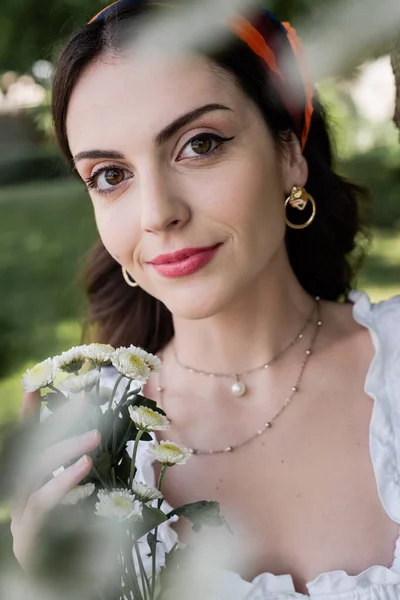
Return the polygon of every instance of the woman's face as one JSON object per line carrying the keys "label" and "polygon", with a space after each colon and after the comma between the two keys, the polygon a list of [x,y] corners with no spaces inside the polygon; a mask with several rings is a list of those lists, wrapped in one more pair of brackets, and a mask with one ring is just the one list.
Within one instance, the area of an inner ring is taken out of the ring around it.
{"label": "woman's face", "polygon": [[[148,293],[159,299],[178,317],[196,319],[208,317],[222,310],[267,274],[273,258],[282,246],[285,232],[284,200],[293,185],[304,185],[306,178],[304,160],[289,155],[280,159],[272,138],[260,114],[244,93],[227,74],[214,68],[206,59],[195,57],[174,60],[120,56],[97,61],[83,73],[72,94],[67,117],[67,129],[70,147],[80,176],[87,181],[101,238],[108,251]],[[173,256],[161,256],[187,249],[184,253]]]}

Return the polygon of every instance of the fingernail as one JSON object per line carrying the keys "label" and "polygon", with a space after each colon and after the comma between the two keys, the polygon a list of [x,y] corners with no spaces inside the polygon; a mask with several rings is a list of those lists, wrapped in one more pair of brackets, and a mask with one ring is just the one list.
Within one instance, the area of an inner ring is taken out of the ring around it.
{"label": "fingernail", "polygon": [[90,442],[94,441],[98,438],[99,434],[98,430],[95,429],[83,434],[83,440],[86,442]]}
{"label": "fingernail", "polygon": [[89,460],[87,456],[85,455],[84,454],[75,464],[75,468],[78,470],[82,470],[88,466]]}

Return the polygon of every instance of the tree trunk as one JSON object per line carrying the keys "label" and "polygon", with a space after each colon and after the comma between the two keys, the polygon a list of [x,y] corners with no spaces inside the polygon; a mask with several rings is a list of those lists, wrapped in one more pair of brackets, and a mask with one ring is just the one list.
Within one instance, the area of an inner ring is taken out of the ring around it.
{"label": "tree trunk", "polygon": [[392,65],[395,77],[396,85],[396,106],[395,110],[394,121],[396,125],[400,131],[400,36],[393,50],[391,58],[392,62]]}

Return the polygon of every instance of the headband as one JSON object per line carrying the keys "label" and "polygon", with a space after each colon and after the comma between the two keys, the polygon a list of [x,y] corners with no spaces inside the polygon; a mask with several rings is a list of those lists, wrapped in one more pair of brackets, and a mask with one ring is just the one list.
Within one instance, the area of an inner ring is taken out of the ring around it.
{"label": "headband", "polygon": [[[236,14],[229,24],[229,28],[259,57],[267,70],[280,97],[293,123],[294,129],[304,150],[309,134],[313,112],[313,99],[315,92],[314,85],[307,71],[302,44],[294,28],[287,22],[282,23],[270,12],[266,10],[259,10],[250,20]],[[89,24],[102,20],[120,10],[138,3],[142,4],[143,0],[117,0],[98,13],[90,20]],[[147,1],[148,5],[168,5],[168,3]],[[288,60],[288,53],[292,55],[295,60]]]}

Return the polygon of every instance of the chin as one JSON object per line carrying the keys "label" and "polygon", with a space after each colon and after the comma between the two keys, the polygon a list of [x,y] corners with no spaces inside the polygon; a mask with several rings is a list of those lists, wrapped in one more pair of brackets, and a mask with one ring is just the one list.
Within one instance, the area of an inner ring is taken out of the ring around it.
{"label": "chin", "polygon": [[178,318],[192,320],[206,319],[215,315],[222,311],[232,300],[234,296],[233,290],[229,289],[227,285],[221,284],[219,286],[215,284],[205,285],[194,285],[189,288],[179,290],[179,287],[167,296],[160,295],[160,299],[167,307],[173,315]]}

